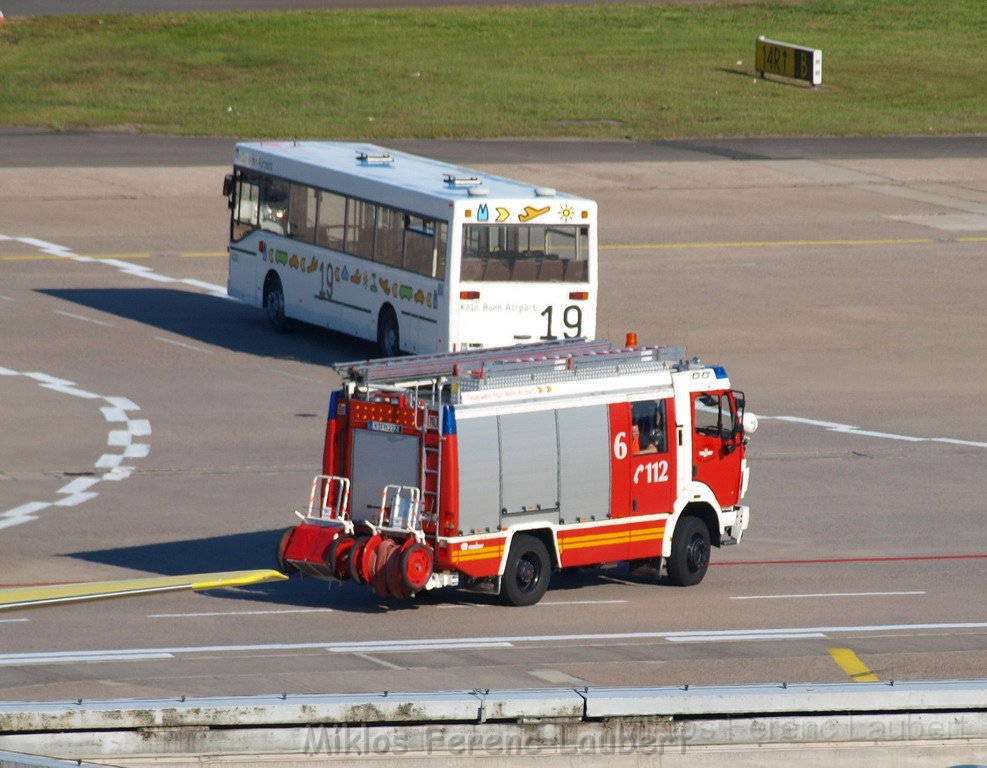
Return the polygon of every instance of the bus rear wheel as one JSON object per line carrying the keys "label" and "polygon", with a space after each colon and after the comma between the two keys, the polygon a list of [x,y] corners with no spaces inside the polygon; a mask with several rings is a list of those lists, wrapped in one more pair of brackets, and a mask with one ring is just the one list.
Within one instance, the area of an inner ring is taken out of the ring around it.
{"label": "bus rear wheel", "polygon": [[283,288],[279,277],[275,274],[268,279],[264,291],[264,302],[269,320],[274,329],[279,332],[286,332],[289,326],[285,311],[285,300]]}
{"label": "bus rear wheel", "polygon": [[400,355],[400,335],[398,321],[393,308],[389,305],[385,305],[381,310],[378,320],[378,326],[377,339],[380,352],[383,357],[394,357]]}

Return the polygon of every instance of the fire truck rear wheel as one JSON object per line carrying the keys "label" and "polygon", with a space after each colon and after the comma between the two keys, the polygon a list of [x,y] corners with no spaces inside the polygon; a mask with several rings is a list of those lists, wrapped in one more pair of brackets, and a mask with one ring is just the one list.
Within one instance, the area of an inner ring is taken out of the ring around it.
{"label": "fire truck rear wheel", "polygon": [[298,572],[297,568],[285,560],[285,553],[290,539],[295,529],[294,527],[289,527],[281,535],[276,551],[276,561],[279,569],[284,573],[290,575]]}
{"label": "fire truck rear wheel", "polygon": [[502,602],[511,606],[528,606],[536,604],[548,589],[550,577],[550,564],[547,549],[542,541],[530,535],[519,535],[514,538],[503,577],[500,595]]}
{"label": "fire truck rear wheel", "polygon": [[672,550],[667,566],[669,578],[672,584],[678,586],[692,586],[701,582],[708,568],[710,555],[710,538],[708,529],[701,519],[691,516],[680,518],[673,535]]}

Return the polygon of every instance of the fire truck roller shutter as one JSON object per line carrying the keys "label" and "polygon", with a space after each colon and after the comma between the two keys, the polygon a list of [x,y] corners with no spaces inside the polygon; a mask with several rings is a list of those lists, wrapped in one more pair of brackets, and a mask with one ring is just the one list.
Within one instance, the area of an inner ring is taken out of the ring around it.
{"label": "fire truck roller shutter", "polygon": [[606,519],[610,508],[610,458],[608,413],[605,404],[561,409],[557,411],[560,454],[560,519],[568,524],[575,522],[580,518]]}
{"label": "fire truck roller shutter", "polygon": [[558,433],[555,409],[498,416],[500,440],[501,473],[501,526],[507,526],[522,522],[543,521],[547,523],[559,524],[559,464]]}
{"label": "fire truck roller shutter", "polygon": [[355,521],[369,520],[377,522],[383,489],[389,483],[418,487],[419,443],[417,436],[367,430],[356,430],[353,434],[351,491],[350,496],[351,518]]}
{"label": "fire truck roller shutter", "polygon": [[456,418],[459,465],[459,529],[467,535],[476,531],[495,530],[499,529],[500,507],[500,461],[497,416],[489,416],[473,419]]}

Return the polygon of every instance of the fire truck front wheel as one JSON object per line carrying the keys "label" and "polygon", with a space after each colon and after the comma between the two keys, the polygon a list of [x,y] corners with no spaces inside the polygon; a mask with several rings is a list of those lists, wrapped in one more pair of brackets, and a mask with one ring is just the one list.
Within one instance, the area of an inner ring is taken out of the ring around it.
{"label": "fire truck front wheel", "polygon": [[678,586],[690,586],[698,584],[704,577],[709,564],[710,552],[710,539],[709,532],[705,524],[699,517],[686,516],[681,518],[674,531],[671,552],[667,566],[669,578],[672,584]]}
{"label": "fire truck front wheel", "polygon": [[544,543],[537,538],[527,535],[519,535],[514,538],[502,580],[500,596],[503,603],[512,606],[528,606],[536,604],[548,589],[551,571],[548,553]]}

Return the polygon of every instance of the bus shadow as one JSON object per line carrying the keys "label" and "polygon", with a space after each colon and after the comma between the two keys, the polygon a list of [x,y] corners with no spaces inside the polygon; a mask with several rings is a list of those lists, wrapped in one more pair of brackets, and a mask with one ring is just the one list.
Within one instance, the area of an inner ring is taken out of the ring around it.
{"label": "bus shadow", "polygon": [[376,345],[311,325],[295,323],[289,333],[278,333],[269,326],[264,311],[233,300],[184,290],[164,288],[100,288],[96,289],[38,289],[39,293],[83,307],[143,324],[180,337],[185,340],[261,357],[283,359],[324,366],[343,361],[367,359],[378,355]]}

